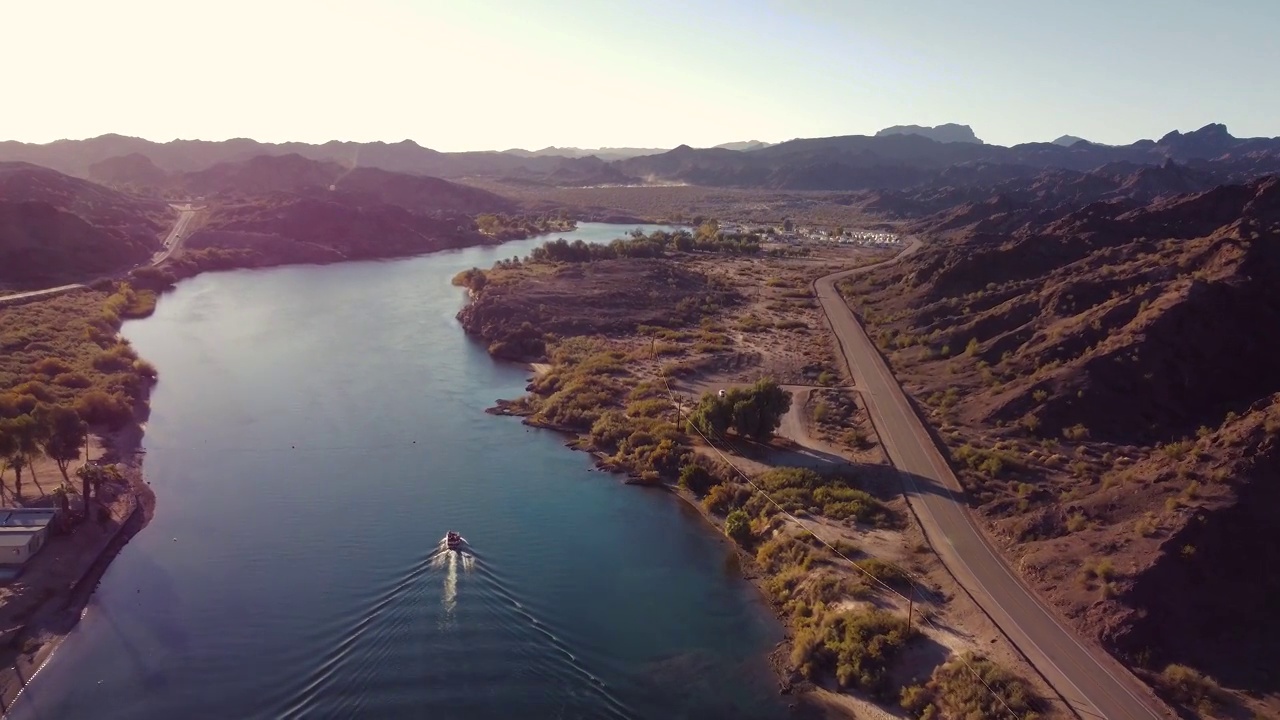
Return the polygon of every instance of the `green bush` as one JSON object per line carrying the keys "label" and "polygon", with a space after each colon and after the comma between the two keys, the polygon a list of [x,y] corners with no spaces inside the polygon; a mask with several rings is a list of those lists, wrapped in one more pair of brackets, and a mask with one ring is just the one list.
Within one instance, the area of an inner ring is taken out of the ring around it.
{"label": "green bush", "polygon": [[910,588],[911,581],[907,573],[897,566],[877,558],[865,558],[854,562],[858,567],[877,580],[891,587],[899,589]]}
{"label": "green bush", "polygon": [[752,537],[750,525],[750,518],[742,509],[736,509],[729,513],[725,519],[724,528],[724,533],[740,545],[745,545],[749,543]]}
{"label": "green bush", "polygon": [[722,483],[712,487],[702,501],[704,509],[714,514],[721,515],[726,514],[737,503],[737,493],[730,484]]}
{"label": "green bush", "polygon": [[855,689],[880,697],[889,689],[886,682],[887,671],[910,638],[906,620],[879,610],[826,613],[814,626],[798,631],[793,645],[792,662],[806,678],[815,679],[833,674],[840,687]]}
{"label": "green bush", "polygon": [[790,408],[791,395],[772,380],[762,379],[750,388],[731,388],[723,396],[711,392],[705,393],[689,416],[689,423],[702,434],[711,437],[723,436],[731,427],[740,436],[762,441],[768,440],[780,425],[782,418]]}
{"label": "green bush", "polygon": [[715,478],[708,469],[696,462],[690,462],[681,468],[679,480],[680,486],[690,491],[696,496],[704,497],[716,482]]}
{"label": "green bush", "polygon": [[[878,526],[887,526],[893,523],[892,513],[886,506],[864,491],[852,487],[851,478],[841,475],[823,476],[809,469],[781,467],[768,470],[756,477],[755,481],[774,500],[791,512],[814,508],[825,516],[840,520],[849,519]],[[762,498],[758,501],[753,498],[761,514],[773,513],[773,506]]]}

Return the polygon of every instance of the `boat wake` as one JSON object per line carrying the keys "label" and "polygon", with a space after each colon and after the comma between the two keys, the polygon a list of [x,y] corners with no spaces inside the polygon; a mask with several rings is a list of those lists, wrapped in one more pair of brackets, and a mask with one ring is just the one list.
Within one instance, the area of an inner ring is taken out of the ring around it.
{"label": "boat wake", "polygon": [[[275,715],[284,718],[307,718],[323,707],[352,709],[369,700],[368,688],[385,669],[388,659],[396,656],[396,640],[414,632],[414,619],[435,616],[435,637],[430,641],[441,648],[465,648],[479,626],[471,626],[467,609],[460,607],[462,584],[467,584],[468,605],[498,622],[490,626],[502,636],[506,656],[520,659],[511,680],[539,688],[539,693],[573,706],[590,706],[598,717],[622,719],[633,717],[629,708],[598,675],[591,671],[575,650],[581,639],[572,639],[572,629],[544,621],[543,614],[515,594],[500,569],[480,562],[464,539],[454,536],[451,550],[448,536],[375,593],[355,624],[344,629],[335,628],[333,642],[313,669],[299,678],[277,705]],[[432,611],[432,596],[439,592],[439,608]],[[463,580],[461,576],[473,574],[474,579]]]}

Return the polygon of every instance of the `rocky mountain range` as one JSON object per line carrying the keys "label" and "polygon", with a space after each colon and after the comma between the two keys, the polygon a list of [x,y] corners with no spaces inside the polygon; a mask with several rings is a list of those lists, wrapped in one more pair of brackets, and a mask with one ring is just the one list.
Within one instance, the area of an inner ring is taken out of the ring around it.
{"label": "rocky mountain range", "polygon": [[[165,144],[114,135],[79,141],[60,141],[43,145],[0,142],[0,160],[18,160],[43,165],[71,175],[97,178],[110,183],[155,182],[159,174],[199,172],[220,163],[242,162],[261,155],[296,155],[310,160],[444,178],[477,177],[556,186],[619,185],[651,182],[700,184],[704,186],[793,190],[902,190],[966,185],[965,178],[1031,178],[1048,169],[1087,173],[1112,163],[1159,166],[1170,160],[1232,180],[1280,170],[1280,138],[1235,138],[1221,124],[1211,124],[1190,133],[1171,132],[1156,140],[1141,140],[1127,145],[1107,146],[1076,139],[1005,146],[981,143],[965,125],[889,128],[876,135],[800,139],[774,144],[751,141],[698,149],[683,145],[668,151],[611,160],[570,148],[527,151],[443,153],[406,141],[398,143],[265,143],[244,139],[219,142],[176,140]],[[920,132],[949,140],[942,143]]]}

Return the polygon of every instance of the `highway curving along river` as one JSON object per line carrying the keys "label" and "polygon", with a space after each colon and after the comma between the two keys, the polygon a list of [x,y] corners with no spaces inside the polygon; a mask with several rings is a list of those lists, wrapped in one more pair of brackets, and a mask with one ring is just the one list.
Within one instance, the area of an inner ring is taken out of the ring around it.
{"label": "highway curving along river", "polygon": [[[998,556],[972,520],[956,478],[884,360],[835,287],[840,280],[886,263],[820,277],[814,288],[846,362],[893,464],[902,474],[910,502],[931,543],[950,572],[1017,647],[1081,717],[1126,720],[1163,717],[1148,690],[1121,665],[1101,649],[1085,643],[1033,594]],[[921,244],[915,239],[889,264],[916,251]]]}

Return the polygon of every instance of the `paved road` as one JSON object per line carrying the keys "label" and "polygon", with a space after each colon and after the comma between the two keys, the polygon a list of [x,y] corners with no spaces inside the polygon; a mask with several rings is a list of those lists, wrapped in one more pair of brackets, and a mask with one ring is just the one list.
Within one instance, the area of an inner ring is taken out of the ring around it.
{"label": "paved road", "polygon": [[186,239],[188,226],[198,210],[188,204],[181,206],[174,206],[180,211],[180,215],[172,230],[166,238],[161,250],[154,254],[150,263],[151,267],[157,265],[165,260],[180,247],[182,241]]}
{"label": "paved road", "polygon": [[1090,646],[1059,621],[1000,559],[971,519],[957,480],[885,362],[836,289],[837,280],[895,261],[918,250],[920,241],[914,240],[898,257],[884,263],[825,276],[813,284],[846,361],[868,407],[876,429],[892,461],[904,478],[908,499],[945,565],[1012,641],[1081,717],[1117,720],[1166,718],[1146,688],[1113,658],[1099,648]]}
{"label": "paved road", "polygon": [[[199,209],[194,209],[189,205],[175,206],[180,212],[179,218],[165,239],[161,249],[156,252],[146,266],[155,266],[167,259],[181,244],[187,237],[187,228]],[[72,284],[0,296],[0,306],[20,303],[45,297],[57,295],[75,289],[87,287],[97,280],[86,283]]]}

